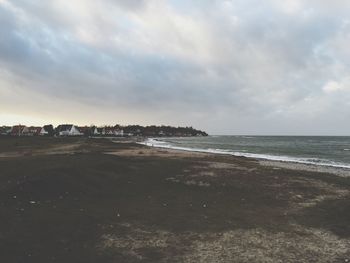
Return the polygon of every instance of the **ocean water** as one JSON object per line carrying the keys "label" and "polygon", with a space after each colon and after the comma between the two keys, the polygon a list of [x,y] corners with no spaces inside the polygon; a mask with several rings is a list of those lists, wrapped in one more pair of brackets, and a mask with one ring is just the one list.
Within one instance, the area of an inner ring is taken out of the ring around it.
{"label": "ocean water", "polygon": [[207,137],[164,138],[154,138],[146,140],[143,144],[156,147],[167,148],[190,151],[205,152],[250,157],[260,159],[290,162],[300,163],[343,168],[350,169],[350,137],[310,136],[209,136]]}

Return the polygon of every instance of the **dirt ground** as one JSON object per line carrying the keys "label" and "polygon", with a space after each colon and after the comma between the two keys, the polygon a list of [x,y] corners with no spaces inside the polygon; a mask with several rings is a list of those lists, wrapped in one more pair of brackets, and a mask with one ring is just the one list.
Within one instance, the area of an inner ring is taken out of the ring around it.
{"label": "dirt ground", "polygon": [[18,138],[0,137],[0,262],[11,263],[71,262],[77,263],[102,262],[350,262],[350,178],[320,172],[302,171],[262,165],[254,159],[164,150],[146,147],[130,141],[111,142],[105,139],[71,138]]}

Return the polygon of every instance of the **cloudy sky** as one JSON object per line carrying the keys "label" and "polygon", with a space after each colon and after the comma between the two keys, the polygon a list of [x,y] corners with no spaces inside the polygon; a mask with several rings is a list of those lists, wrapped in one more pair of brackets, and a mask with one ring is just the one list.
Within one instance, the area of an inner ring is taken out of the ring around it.
{"label": "cloudy sky", "polygon": [[41,124],[66,122],[78,124],[153,124],[190,125],[207,131],[212,134],[319,134],[350,135],[350,1],[346,0],[173,0],[12,0],[0,0],[0,124]]}

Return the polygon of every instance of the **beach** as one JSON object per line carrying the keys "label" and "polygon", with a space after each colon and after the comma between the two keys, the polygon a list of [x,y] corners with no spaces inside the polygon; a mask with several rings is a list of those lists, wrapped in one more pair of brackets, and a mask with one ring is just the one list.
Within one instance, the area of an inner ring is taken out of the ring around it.
{"label": "beach", "polygon": [[350,178],[346,171],[338,173],[295,164],[266,161],[243,157],[149,147],[128,139],[113,140],[88,138],[20,138],[0,137],[0,262],[85,262],[350,262]]}

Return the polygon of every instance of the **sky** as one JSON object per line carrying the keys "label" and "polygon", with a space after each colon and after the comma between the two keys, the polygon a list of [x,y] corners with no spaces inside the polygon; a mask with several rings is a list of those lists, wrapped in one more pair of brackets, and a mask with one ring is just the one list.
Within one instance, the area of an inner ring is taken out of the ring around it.
{"label": "sky", "polygon": [[192,126],[212,134],[310,135],[350,135],[350,1],[346,0],[182,0],[12,0],[0,0],[0,125],[26,124],[31,125],[70,123],[82,125],[126,124]]}

